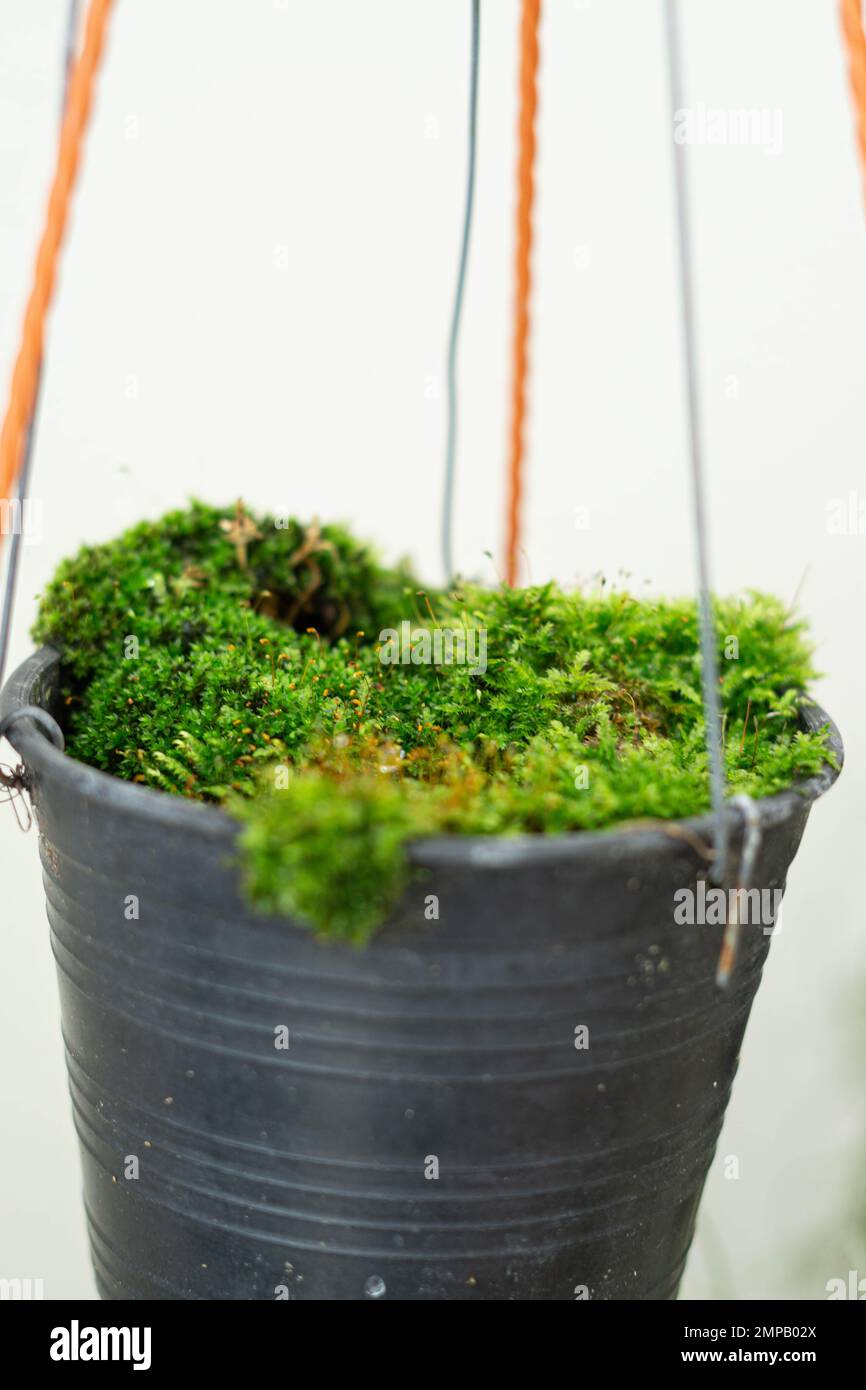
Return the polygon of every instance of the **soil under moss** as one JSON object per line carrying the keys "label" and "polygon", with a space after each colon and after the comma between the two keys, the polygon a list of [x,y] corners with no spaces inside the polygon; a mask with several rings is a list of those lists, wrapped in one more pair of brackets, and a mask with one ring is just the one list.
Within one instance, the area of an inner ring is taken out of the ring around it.
{"label": "soil under moss", "polygon": [[[70,755],[119,776],[185,796],[223,803],[246,824],[241,840],[247,891],[263,909],[290,914],[324,934],[362,942],[381,923],[406,883],[406,842],[428,834],[541,833],[603,828],[635,818],[677,818],[706,811],[709,800],[694,601],[649,599],[603,588],[565,593],[554,584],[514,590],[466,584],[446,593],[420,589],[407,567],[386,568],[344,528],[194,504],[63,561],[43,596],[33,636],[62,649]],[[767,796],[817,771],[828,756],[823,736],[798,729],[797,705],[814,674],[803,627],[776,598],[754,593],[715,602],[727,776],[731,791]]]}

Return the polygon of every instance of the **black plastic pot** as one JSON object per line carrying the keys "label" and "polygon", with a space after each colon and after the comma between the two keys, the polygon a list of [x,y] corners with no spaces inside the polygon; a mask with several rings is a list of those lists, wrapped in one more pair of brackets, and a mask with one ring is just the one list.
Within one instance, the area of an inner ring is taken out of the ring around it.
{"label": "black plastic pot", "polygon": [[[365,949],[321,945],[302,927],[252,914],[240,896],[233,860],[236,826],[223,812],[111,778],[64,756],[30,717],[19,717],[8,734],[26,766],[38,821],[75,1119],[81,1142],[86,1207],[99,1290],[110,1299],[575,1299],[666,1299],[675,1297],[769,940],[761,928],[747,927],[729,989],[714,984],[722,928],[674,924],[674,892],[706,876],[693,836],[711,837],[709,821],[681,822],[679,835],[652,828],[550,837],[430,840],[412,848],[428,875],[408,893],[394,921]],[[754,883],[781,889],[812,805],[837,775],[830,768],[807,784],[759,803],[763,830]],[[3,691],[0,720],[27,705],[55,708],[58,654],[45,648],[21,666]],[[731,811],[733,865],[743,839],[739,816]],[[430,894],[439,898],[439,921],[424,919]],[[830,723],[822,710],[809,709],[808,727]]]}

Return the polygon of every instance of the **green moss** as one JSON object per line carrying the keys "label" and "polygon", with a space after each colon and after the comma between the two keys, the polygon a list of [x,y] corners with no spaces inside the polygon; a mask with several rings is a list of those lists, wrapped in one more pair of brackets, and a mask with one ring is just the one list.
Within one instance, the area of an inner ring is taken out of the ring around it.
{"label": "green moss", "polygon": [[[407,881],[406,843],[422,834],[541,833],[604,828],[636,817],[678,818],[707,810],[708,796],[695,604],[685,600],[638,599],[627,592],[563,592],[553,584],[518,590],[466,586],[450,594],[421,591],[407,569],[386,569],[343,528],[308,526],[283,518],[241,516],[247,553],[225,531],[238,521],[236,510],[193,505],[64,561],[43,597],[34,636],[62,647],[69,705],[68,746],[72,755],[117,775],[175,793],[224,803],[244,822],[242,849],[247,890],[266,910],[289,913],[329,935],[363,941],[387,913]],[[755,593],[715,603],[728,780],[732,790],[767,796],[816,771],[827,757],[822,736],[798,729],[797,703],[814,675],[802,626],[775,599]],[[384,664],[398,644],[379,635],[409,622],[415,648],[442,629],[469,634],[469,663]]]}

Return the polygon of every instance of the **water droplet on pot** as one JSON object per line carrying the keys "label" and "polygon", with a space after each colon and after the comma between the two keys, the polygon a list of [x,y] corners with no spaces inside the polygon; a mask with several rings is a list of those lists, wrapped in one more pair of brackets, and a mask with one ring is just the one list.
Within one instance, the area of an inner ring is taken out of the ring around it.
{"label": "water droplet on pot", "polygon": [[375,1299],[383,1297],[386,1291],[386,1286],[384,1280],[378,1276],[372,1276],[365,1281],[364,1292],[367,1297]]}

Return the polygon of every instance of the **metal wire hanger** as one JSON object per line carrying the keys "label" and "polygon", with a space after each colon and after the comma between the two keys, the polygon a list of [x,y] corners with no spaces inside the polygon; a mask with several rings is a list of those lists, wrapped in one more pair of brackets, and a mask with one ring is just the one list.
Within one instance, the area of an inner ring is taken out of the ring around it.
{"label": "metal wire hanger", "polygon": [[[681,315],[693,521],[697,560],[701,673],[712,806],[715,826],[713,878],[720,882],[726,875],[728,834],[725,807],[725,778],[722,747],[722,729],[718,682],[719,678],[711,591],[703,432],[696,366],[697,342],[688,179],[688,165],[684,144],[674,144],[674,189],[678,255],[677,260],[680,309]],[[678,0],[664,0],[669,102],[672,117],[683,107]]]}
{"label": "metal wire hanger", "polygon": [[453,523],[458,417],[457,357],[472,226],[477,155],[477,117],[480,40],[480,0],[472,0],[467,171],[463,226],[457,278],[447,353],[448,412],[441,531],[442,561],[446,583],[450,584],[454,576],[453,549]]}
{"label": "metal wire hanger", "polygon": [[[3,590],[2,610],[0,610],[0,686],[3,681],[11,633],[12,618],[20,563],[20,551],[24,522],[24,510],[28,496],[43,377],[43,363],[40,359],[33,410],[27,429],[17,487],[16,500],[17,508],[10,509],[10,515],[17,516],[17,525],[13,526]],[[64,40],[62,93],[59,111],[58,134],[62,131],[72,69],[75,57],[79,15],[79,0],[69,0]]]}

